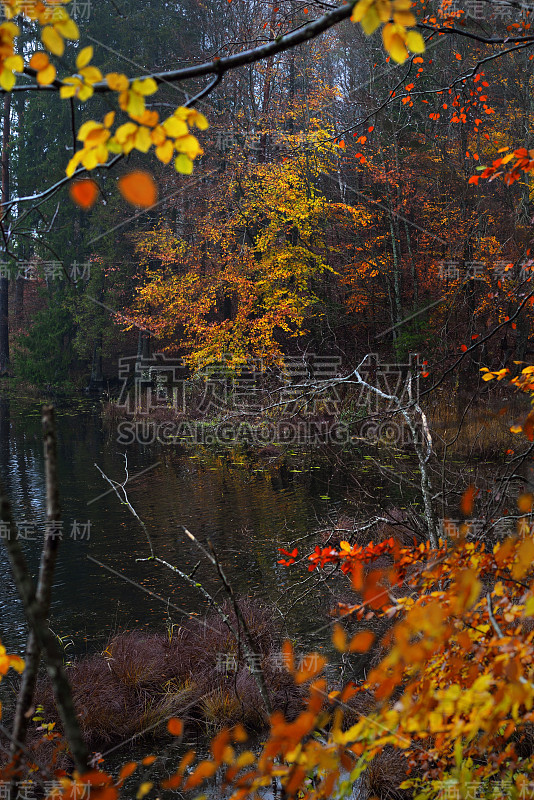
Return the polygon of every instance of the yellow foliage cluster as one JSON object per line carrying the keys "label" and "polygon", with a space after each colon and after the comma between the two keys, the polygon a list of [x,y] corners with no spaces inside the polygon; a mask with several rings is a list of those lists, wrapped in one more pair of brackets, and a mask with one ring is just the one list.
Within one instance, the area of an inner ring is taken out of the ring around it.
{"label": "yellow foliage cluster", "polygon": [[[72,176],[80,163],[89,170],[107,162],[109,153],[129,153],[135,149],[146,154],[154,146],[157,159],[168,164],[176,150],[175,168],[179,173],[190,174],[193,168],[193,160],[203,152],[196,137],[190,133],[189,126],[195,126],[203,131],[209,126],[205,116],[195,110],[182,107],[177,108],[173,114],[161,123],[158,112],[146,110],[143,102],[143,112],[130,121],[118,127],[113,136],[110,129],[115,120],[115,112],[108,112],[101,123],[90,120],[83,124],[78,134],[78,138],[83,144],[83,148],[77,151],[67,166],[67,175]],[[148,78],[144,81],[135,81],[132,92],[143,98],[135,84],[140,84],[145,93],[151,86],[143,86],[152,80]]]}
{"label": "yellow foliage cluster", "polygon": [[22,57],[14,54],[14,39],[20,32],[19,28],[12,22],[5,22],[0,25],[0,86],[9,92],[13,87],[15,83],[14,71],[21,72],[23,68],[23,61]]}
{"label": "yellow foliage cluster", "polygon": [[408,58],[409,52],[416,53],[424,53],[425,47],[423,38],[419,32],[406,29],[416,24],[416,19],[411,10],[411,0],[360,0],[355,6],[351,17],[351,21],[360,23],[366,35],[371,35],[383,24],[382,35],[384,47],[394,61],[402,63]]}
{"label": "yellow foliage cluster", "polygon": [[[115,121],[115,112],[108,113],[102,123],[90,120],[81,125],[77,138],[84,146],[71,159],[65,172],[70,178],[81,164],[87,171],[106,163],[110,153],[122,153],[126,155],[134,149],[147,153],[153,146],[157,158],[164,163],[169,163],[175,155],[174,166],[178,172],[188,174],[192,172],[194,159],[204,153],[197,139],[190,131],[191,126],[203,131],[209,126],[206,118],[196,110],[180,107],[167,119],[160,121],[158,113],[146,110],[145,97],[154,94],[158,87],[154,79],[130,79],[125,74],[109,73],[104,77],[99,68],[91,64],[94,49],[90,46],[81,49],[77,54],[74,74],[61,78],[58,83],[60,96],[64,99],[75,98],[83,103],[94,95],[96,85],[100,83],[100,90],[116,92],[119,109],[130,118],[112,133],[111,128]],[[20,33],[19,27],[10,20],[20,13],[41,25],[41,40],[45,50],[38,50],[32,54],[28,65],[35,71],[37,83],[42,87],[57,81],[57,71],[49,56],[63,57],[65,50],[65,40],[76,40],[80,37],[78,28],[63,6],[70,0],[49,0],[45,3],[40,0],[30,3],[19,0],[1,0],[8,21],[0,25],[0,87],[10,92],[16,81],[15,73],[24,71],[24,59],[15,53],[15,39]]]}

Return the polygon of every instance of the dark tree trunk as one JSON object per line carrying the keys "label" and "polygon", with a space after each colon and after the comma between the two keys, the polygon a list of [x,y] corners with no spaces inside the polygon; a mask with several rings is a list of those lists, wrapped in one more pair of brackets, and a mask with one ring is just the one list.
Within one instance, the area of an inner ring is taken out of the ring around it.
{"label": "dark tree trunk", "polygon": [[[9,303],[9,278],[2,276],[0,280],[0,375],[5,375],[9,367],[9,327],[8,323]],[[11,95],[9,92],[4,95],[1,170],[1,194],[2,204],[9,202],[9,154],[10,124]],[[4,218],[4,208],[0,217]]]}

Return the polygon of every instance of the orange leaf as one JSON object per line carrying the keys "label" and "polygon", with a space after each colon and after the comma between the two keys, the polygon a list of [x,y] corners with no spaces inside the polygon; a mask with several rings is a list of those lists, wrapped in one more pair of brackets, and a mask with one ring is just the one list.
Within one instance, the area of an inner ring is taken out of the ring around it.
{"label": "orange leaf", "polygon": [[195,787],[202,783],[205,779],[213,776],[217,769],[217,765],[211,761],[205,760],[200,762],[194,771],[188,778],[184,786],[184,790]]}
{"label": "orange leaf", "polygon": [[388,595],[386,589],[380,585],[380,580],[383,576],[383,572],[380,570],[372,570],[366,578],[365,582],[364,597],[364,601],[371,609],[381,609],[388,599]]}
{"label": "orange leaf", "polygon": [[532,442],[534,439],[534,412],[530,412],[525,421],[523,425],[523,430],[528,440]]}
{"label": "orange leaf", "polygon": [[134,772],[138,765],[138,763],[134,761],[127,763],[123,765],[119,773],[119,782],[123,781],[127,778]]}
{"label": "orange leaf", "polygon": [[534,499],[532,494],[523,494],[519,496],[517,503],[519,510],[524,513],[529,513],[532,509],[533,501]]}
{"label": "orange leaf", "polygon": [[474,505],[474,499],[476,495],[477,491],[475,486],[471,485],[464,493],[462,497],[460,505],[460,509],[463,515],[466,516],[470,515],[472,513]]}
{"label": "orange leaf", "polygon": [[[103,787],[92,791],[91,796],[96,800],[115,800],[119,797],[118,790],[114,787],[109,786],[107,787]],[[73,800],[78,796],[75,789]],[[82,791],[86,791],[83,788]]]}
{"label": "orange leaf", "polygon": [[178,769],[174,775],[162,782],[162,787],[166,789],[178,788],[182,781],[184,773],[188,766],[191,764],[195,757],[195,750],[190,749],[181,759]]}
{"label": "orange leaf", "polygon": [[352,564],[351,579],[352,587],[355,591],[360,592],[363,587],[364,569],[363,564],[359,561]]}
{"label": "orange leaf", "polygon": [[371,646],[375,638],[375,634],[370,631],[362,631],[353,637],[349,645],[349,652],[367,652]]}
{"label": "orange leaf", "polygon": [[131,204],[143,208],[147,208],[153,206],[156,202],[158,193],[156,185],[153,178],[149,173],[137,170],[130,173],[124,176],[119,179],[119,189],[123,197]]}
{"label": "orange leaf", "polygon": [[151,755],[143,758],[141,763],[146,766],[150,765],[156,761],[157,757],[153,755]]}
{"label": "orange leaf", "polygon": [[341,652],[345,652],[347,643],[345,631],[341,625],[335,624],[333,629],[332,640],[334,646],[337,650]]}
{"label": "orange leaf", "polygon": [[505,542],[500,545],[498,545],[494,555],[496,563],[501,568],[514,552],[516,544],[514,538],[510,536]]}
{"label": "orange leaf", "polygon": [[47,54],[43,52],[35,52],[32,57],[30,61],[30,67],[38,71],[45,69],[49,63],[49,58]]}
{"label": "orange leaf", "polygon": [[291,673],[295,670],[294,662],[294,657],[293,650],[290,640],[283,641],[282,648],[283,662],[288,671]]}
{"label": "orange leaf", "polygon": [[524,540],[518,548],[517,559],[512,568],[512,577],[515,579],[521,579],[532,567],[532,563],[534,559],[534,540],[529,537]]}
{"label": "orange leaf", "polygon": [[169,719],[167,727],[170,733],[174,736],[180,736],[183,731],[183,724],[181,720],[174,717]]}
{"label": "orange leaf", "polygon": [[303,659],[295,676],[295,683],[299,685],[317,676],[323,669],[326,664],[326,659],[321,656],[317,653],[311,653]]}
{"label": "orange leaf", "polygon": [[71,185],[69,190],[71,198],[78,206],[84,209],[89,209],[94,205],[99,193],[99,189],[95,181],[88,179],[84,179],[75,182]]}
{"label": "orange leaf", "polygon": [[211,743],[211,751],[216,762],[220,763],[223,759],[224,752],[230,740],[230,731],[227,729],[222,729],[214,738]]}

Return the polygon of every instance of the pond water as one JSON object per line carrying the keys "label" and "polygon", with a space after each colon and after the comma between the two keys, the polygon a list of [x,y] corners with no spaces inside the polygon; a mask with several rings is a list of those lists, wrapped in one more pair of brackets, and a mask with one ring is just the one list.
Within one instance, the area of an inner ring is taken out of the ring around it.
{"label": "pond water", "polygon": [[[277,563],[280,548],[310,535],[327,515],[347,504],[351,481],[335,454],[319,449],[286,450],[282,457],[252,453],[246,447],[214,449],[160,445],[118,445],[116,426],[103,423],[99,404],[87,401],[56,408],[63,527],[53,597],[51,624],[55,633],[69,641],[68,655],[77,656],[102,648],[114,632],[137,627],[160,630],[190,614],[203,614],[207,604],[201,594],[160,565],[135,561],[150,554],[143,528],[116,496],[96,465],[112,480],[125,480],[125,454],[129,476],[127,496],[146,526],[157,555],[188,573],[200,562],[194,576],[213,594],[222,597],[219,577],[184,532],[184,525],[205,545],[210,539],[238,596],[258,597],[284,608],[284,596],[294,581],[291,571]],[[37,569],[45,518],[45,493],[40,404],[6,397],[0,399],[0,466],[2,482],[12,503],[18,531],[34,573]],[[12,581],[5,551],[0,547],[2,578],[0,593],[0,637],[10,649],[20,652],[27,634],[21,607]],[[309,640],[316,621],[312,612],[314,596],[307,598],[310,614],[304,618],[298,606],[286,609],[291,635]]]}

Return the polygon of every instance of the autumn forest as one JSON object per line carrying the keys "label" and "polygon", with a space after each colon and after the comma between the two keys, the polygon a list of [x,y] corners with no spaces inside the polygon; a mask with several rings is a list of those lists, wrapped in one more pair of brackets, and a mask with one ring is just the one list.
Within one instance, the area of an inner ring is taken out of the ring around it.
{"label": "autumn forest", "polygon": [[523,800],[534,797],[534,105],[534,6],[518,0],[66,0],[0,0],[0,248],[0,798],[7,800],[94,800],[190,798],[194,800]]}

